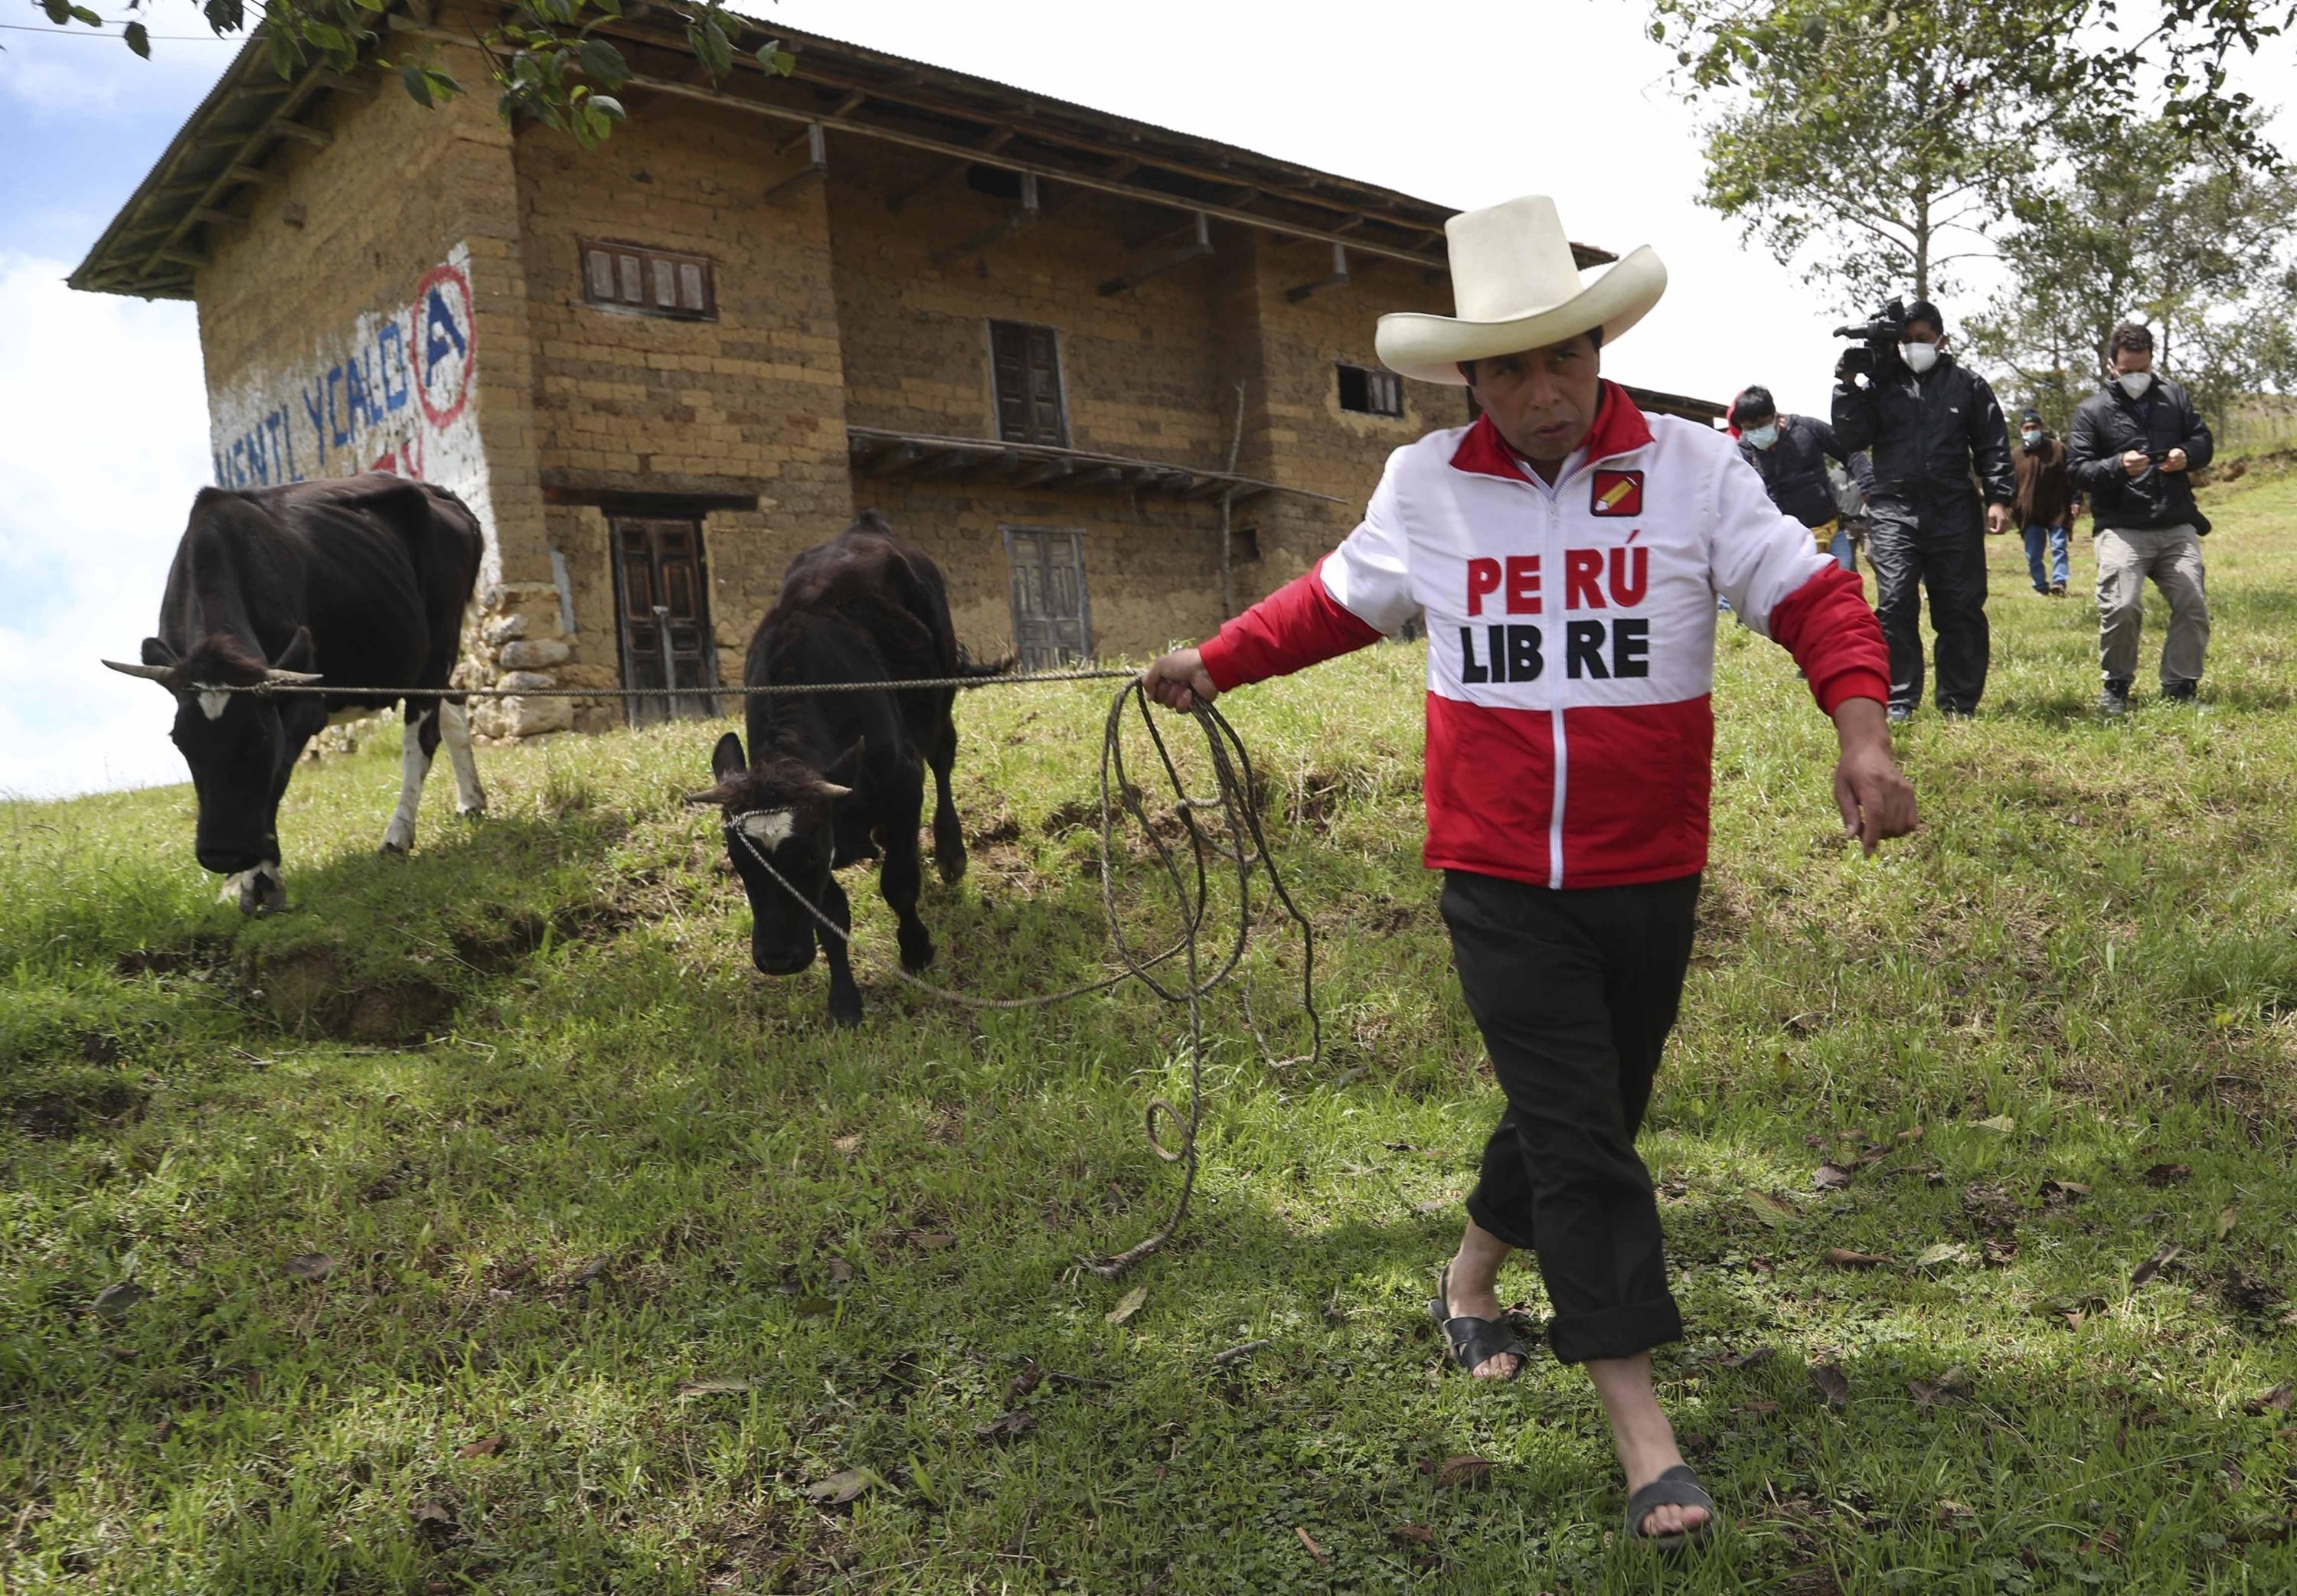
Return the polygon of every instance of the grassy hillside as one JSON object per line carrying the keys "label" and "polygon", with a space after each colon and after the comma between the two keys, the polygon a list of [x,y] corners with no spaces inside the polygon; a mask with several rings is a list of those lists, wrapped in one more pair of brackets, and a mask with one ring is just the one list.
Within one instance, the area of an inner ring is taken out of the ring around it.
{"label": "grassy hillside", "polygon": [[[972,1015],[933,1006],[891,981],[892,917],[860,891],[865,1027],[829,1031],[820,975],[762,980],[712,824],[675,800],[704,781],[711,726],[481,754],[495,813],[460,824],[441,769],[411,860],[374,854],[396,786],[396,736],[300,771],[281,822],[293,913],[244,923],[191,862],[188,787],[0,810],[0,1589],[148,1592],[1644,1591],[1654,1578],[1616,1534],[1621,1497],[1590,1388],[1542,1354],[1513,1387],[1445,1378],[1421,1306],[1498,1100],[1457,994],[1418,843],[1419,653],[1394,647],[1227,701],[1268,780],[1274,844],[1318,931],[1324,1057],[1271,1065],[1228,998],[1214,1005],[1204,1181],[1184,1244],[1113,1285],[1074,1266],[1153,1229],[1176,1183],[1139,1136],[1143,1101],[1184,1090],[1181,1016],[1137,988],[1039,1013]],[[1996,670],[1981,719],[1904,735],[1926,829],[1869,863],[1843,850],[1825,794],[1832,736],[1778,650],[1736,629],[1722,644],[1717,843],[1695,973],[1647,1136],[1692,1339],[1661,1356],[1663,1392],[1732,1528],[1663,1583],[1681,1592],[2287,1591],[2297,1586],[2293,1124],[2297,1124],[2296,480],[2252,474],[2214,498],[2212,670],[2198,712],[2153,702],[2153,605],[2140,709],[2124,724],[2095,720],[2093,609],[2030,596],[2014,543],[1994,544]],[[972,876],[926,902],[946,980],[991,996],[1040,991],[1107,967],[1091,822],[1103,692],[1088,686],[974,694],[959,709]],[[1272,934],[1250,955],[1255,1008],[1279,1057],[1304,1051],[1295,942]],[[1145,940],[1158,921],[1137,858],[1121,878]]]}

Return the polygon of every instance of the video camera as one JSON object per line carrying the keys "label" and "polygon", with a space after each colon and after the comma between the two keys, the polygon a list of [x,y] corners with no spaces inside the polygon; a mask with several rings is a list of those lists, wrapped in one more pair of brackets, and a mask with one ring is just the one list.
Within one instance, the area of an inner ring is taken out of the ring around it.
{"label": "video camera", "polygon": [[1836,327],[1831,335],[1841,339],[1856,341],[1865,347],[1845,350],[1836,365],[1837,378],[1847,382],[1855,374],[1865,374],[1872,380],[1881,365],[1897,362],[1897,349],[1906,326],[1906,309],[1903,298],[1893,298],[1867,323]]}

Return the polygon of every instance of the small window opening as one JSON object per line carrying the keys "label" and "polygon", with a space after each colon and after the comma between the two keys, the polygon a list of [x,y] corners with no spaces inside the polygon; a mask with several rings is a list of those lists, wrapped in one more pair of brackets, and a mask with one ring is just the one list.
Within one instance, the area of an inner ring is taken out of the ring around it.
{"label": "small window opening", "polygon": [[1256,563],[1262,559],[1257,525],[1245,525],[1234,528],[1230,534],[1230,555],[1232,564]]}
{"label": "small window opening", "polygon": [[584,298],[591,304],[673,319],[709,320],[716,318],[713,265],[706,257],[602,241],[581,241]]}
{"label": "small window opening", "polygon": [[1337,366],[1340,407],[1346,411],[1400,418],[1404,414],[1400,375],[1392,373],[1358,366],[1341,364]]}

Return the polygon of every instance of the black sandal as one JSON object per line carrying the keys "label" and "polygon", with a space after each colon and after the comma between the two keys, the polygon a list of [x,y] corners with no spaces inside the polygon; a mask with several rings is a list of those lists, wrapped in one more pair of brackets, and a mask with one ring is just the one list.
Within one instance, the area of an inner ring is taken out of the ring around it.
{"label": "black sandal", "polygon": [[1527,1350],[1505,1319],[1486,1320],[1465,1315],[1454,1316],[1448,1312],[1448,1263],[1440,1272],[1437,1295],[1428,1301],[1428,1312],[1445,1339],[1449,1359],[1468,1374],[1491,1358],[1511,1353],[1518,1359],[1513,1371],[1496,1378],[1512,1380],[1519,1378],[1527,1361]]}
{"label": "black sandal", "polygon": [[[1716,1505],[1689,1465],[1682,1464],[1672,1467],[1631,1495],[1625,1513],[1631,1537],[1666,1552],[1704,1541],[1720,1520]],[[1642,1526],[1653,1509],[1663,1504],[1702,1508],[1708,1516],[1704,1522],[1685,1532],[1675,1534],[1647,1534]]]}

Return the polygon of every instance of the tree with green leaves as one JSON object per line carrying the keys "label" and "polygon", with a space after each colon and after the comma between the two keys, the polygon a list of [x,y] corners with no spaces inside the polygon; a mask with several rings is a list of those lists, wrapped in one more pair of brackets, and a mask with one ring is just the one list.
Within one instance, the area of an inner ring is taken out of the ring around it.
{"label": "tree with green leaves", "polygon": [[2258,170],[2223,150],[2194,156],[2167,120],[2128,121],[2110,118],[2069,122],[2055,179],[2018,195],[1999,241],[2006,283],[1967,328],[1973,352],[2009,370],[2047,417],[2060,422],[2098,383],[2111,327],[2124,317],[2139,316],[2154,326],[2158,357],[2207,409],[2239,392],[2281,388],[2290,381],[2291,243],[2297,238],[2297,180],[2284,171]]}
{"label": "tree with green leaves", "polygon": [[1706,203],[1736,220],[1782,259],[1807,255],[1813,277],[1834,289],[1842,309],[1859,309],[1901,284],[1929,299],[1948,291],[1955,261],[1994,252],[1991,235],[2019,184],[2040,163],[2062,120],[2126,118],[2150,95],[2180,149],[2205,142],[2251,166],[2277,163],[2251,97],[2227,88],[2226,62],[2297,21],[2297,0],[2155,0],[2143,33],[2123,34],[2120,0],[1652,0],[1651,37],[1675,46],[1678,86],[1708,106]]}
{"label": "tree with green leaves", "polygon": [[[587,149],[603,141],[626,113],[616,95],[631,73],[619,49],[597,30],[622,18],[622,0],[523,0],[488,26],[471,29],[471,41],[485,55],[505,119],[529,118],[569,134]],[[345,72],[370,60],[397,76],[405,92],[425,107],[465,92],[453,76],[422,63],[392,60],[384,14],[388,0],[266,0],[258,9],[271,65],[284,78],[316,62]],[[755,26],[728,10],[721,0],[703,0],[676,9],[695,56],[713,81],[731,72],[737,52],[751,54],[769,72],[787,76],[794,62],[774,38],[750,45]],[[218,37],[242,32],[251,25],[249,0],[202,0],[202,16]],[[35,0],[56,26],[104,28],[105,18],[77,0]],[[152,43],[141,16],[131,16],[121,35],[128,50],[148,59]],[[129,12],[141,12],[146,0],[125,0]]]}

